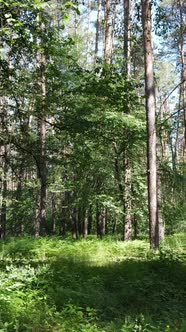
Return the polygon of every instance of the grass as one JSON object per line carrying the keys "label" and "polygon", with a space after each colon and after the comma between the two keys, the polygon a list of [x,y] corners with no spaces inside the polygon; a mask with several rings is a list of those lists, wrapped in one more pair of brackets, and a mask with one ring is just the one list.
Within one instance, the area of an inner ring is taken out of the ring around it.
{"label": "grass", "polygon": [[168,237],[158,252],[149,251],[149,244],[145,241],[134,241],[130,243],[126,243],[107,237],[101,241],[93,237],[84,240],[74,241],[69,238],[65,239],[57,238],[43,238],[36,240],[32,238],[12,239],[0,243],[0,270],[1,274],[0,293],[0,332],[56,332],[149,332],[153,331],[160,332],[186,332],[186,234],[181,234],[174,236]]}

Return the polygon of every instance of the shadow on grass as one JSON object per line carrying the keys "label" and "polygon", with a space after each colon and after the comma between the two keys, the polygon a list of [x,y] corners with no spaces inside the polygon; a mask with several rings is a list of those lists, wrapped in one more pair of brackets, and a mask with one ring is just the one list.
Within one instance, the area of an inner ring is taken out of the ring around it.
{"label": "shadow on grass", "polygon": [[55,305],[59,311],[66,305],[69,304],[84,308],[90,307],[97,311],[99,320],[103,322],[117,321],[123,323],[128,316],[135,317],[141,314],[145,317],[150,317],[154,323],[163,322],[163,324],[176,324],[186,317],[186,266],[180,262],[167,260],[141,261],[130,260],[114,263],[103,266],[97,266],[68,259],[57,257],[40,280],[40,285],[44,290],[48,297],[49,305]]}

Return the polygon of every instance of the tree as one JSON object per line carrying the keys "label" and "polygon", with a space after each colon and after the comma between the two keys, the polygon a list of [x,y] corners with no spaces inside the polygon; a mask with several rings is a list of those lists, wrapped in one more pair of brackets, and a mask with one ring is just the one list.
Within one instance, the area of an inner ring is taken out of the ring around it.
{"label": "tree", "polygon": [[[126,146],[123,152],[124,182],[124,240],[132,240],[132,190],[131,192],[132,187],[131,180],[132,172],[131,167],[131,161],[128,155],[128,150]],[[126,79],[130,79],[131,75],[131,49],[132,27],[132,4],[131,0],[124,1],[123,5],[124,7],[124,64]],[[130,109],[129,104],[127,108],[127,113],[130,114]]]}
{"label": "tree", "polygon": [[142,20],[143,28],[144,50],[145,81],[146,108],[147,126],[147,159],[148,185],[148,198],[149,220],[150,244],[151,249],[157,249],[159,246],[159,235],[157,201],[157,175],[156,152],[156,138],[155,107],[155,92],[154,75],[153,60],[152,37],[152,31],[151,8],[151,4],[149,0],[142,0]]}
{"label": "tree", "polygon": [[40,193],[36,203],[36,210],[35,233],[36,237],[40,235],[46,235],[46,210],[47,178],[46,153],[46,109],[47,105],[46,100],[46,73],[45,75],[46,67],[46,48],[43,39],[46,32],[45,29],[44,17],[42,17],[41,13],[38,13],[36,19],[38,32],[38,49],[36,57],[36,64],[38,79],[38,88],[40,93],[40,97],[36,104],[38,120],[38,148],[39,152],[38,157],[38,168],[37,172],[40,183]]}

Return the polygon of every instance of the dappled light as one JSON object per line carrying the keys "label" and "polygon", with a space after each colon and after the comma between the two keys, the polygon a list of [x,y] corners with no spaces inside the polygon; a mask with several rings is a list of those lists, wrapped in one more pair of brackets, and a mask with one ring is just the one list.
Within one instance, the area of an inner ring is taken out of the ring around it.
{"label": "dappled light", "polygon": [[74,241],[69,239],[63,240],[59,238],[47,238],[36,240],[30,238],[9,240],[1,246],[0,256],[1,260],[0,266],[1,270],[1,292],[0,296],[1,326],[9,331],[16,331],[15,326],[19,326],[17,331],[29,331],[30,324],[39,331],[106,331],[134,331],[135,326],[144,331],[184,331],[186,310],[186,285],[185,281],[186,265],[185,236],[181,235],[176,237],[170,237],[159,252],[151,252],[146,241],[135,241],[131,243],[126,243],[108,238],[103,241],[92,239]]}
{"label": "dappled light", "polygon": [[186,86],[185,31],[186,13],[184,0],[133,0],[0,0],[0,262],[0,332],[186,332]]}

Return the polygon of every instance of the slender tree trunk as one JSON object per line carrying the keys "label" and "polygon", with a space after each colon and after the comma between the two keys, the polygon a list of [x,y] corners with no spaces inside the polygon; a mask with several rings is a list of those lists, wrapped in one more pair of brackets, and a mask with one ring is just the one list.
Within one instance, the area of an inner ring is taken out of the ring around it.
{"label": "slender tree trunk", "polygon": [[52,193],[51,202],[51,208],[52,212],[51,210],[52,227],[52,234],[55,235],[56,233],[56,197],[55,193]]}
{"label": "slender tree trunk", "polygon": [[90,13],[91,15],[90,1],[88,0],[87,7],[88,14],[87,12],[88,17],[87,28],[86,34],[87,32],[86,48],[86,68],[89,69],[90,59],[90,48],[91,44],[90,46],[91,41],[90,30]]}
{"label": "slender tree trunk", "polygon": [[36,238],[38,238],[40,234],[40,199],[39,190],[37,187],[36,191],[35,204],[35,209],[34,226],[34,233]]}
{"label": "slender tree trunk", "polygon": [[96,207],[96,218],[97,234],[97,238],[98,236],[101,240],[102,238],[102,217],[99,205],[97,202]]}
{"label": "slender tree trunk", "polygon": [[72,223],[72,236],[74,240],[77,240],[79,236],[79,219],[78,212],[79,214],[78,208],[74,208],[73,210]]}
{"label": "slender tree trunk", "polygon": [[8,123],[8,108],[9,106],[8,99],[5,95],[4,97],[0,97],[0,104],[1,124],[1,128],[2,132],[1,133],[3,138],[2,140],[3,145],[0,146],[1,166],[2,166],[1,181],[1,203],[0,224],[0,238],[3,239],[6,237],[7,219],[7,205],[8,183],[8,168],[9,170],[8,164],[9,146],[7,143],[7,138],[9,134]]}
{"label": "slender tree trunk", "polygon": [[115,33],[115,29],[117,14],[117,6],[118,0],[115,0],[113,6],[112,21],[111,34],[110,49],[110,59],[111,63],[113,62],[113,58],[114,46]]}
{"label": "slender tree trunk", "polygon": [[131,74],[131,47],[132,29],[132,10],[133,12],[132,4],[132,0],[123,0],[124,14],[124,65],[125,69],[126,77],[129,78]]}
{"label": "slender tree trunk", "polygon": [[111,17],[111,0],[106,0],[105,15],[105,32],[104,49],[104,61],[105,63],[109,63],[110,61],[110,40],[111,34],[110,36],[111,21],[110,23]]}
{"label": "slender tree trunk", "polygon": [[88,234],[91,234],[93,221],[92,210],[92,206],[89,207],[88,216]]}
{"label": "slender tree trunk", "polygon": [[[38,175],[40,183],[40,199],[38,215],[39,221],[40,235],[46,235],[46,205],[47,183],[47,177],[46,154],[46,78],[45,74],[46,62],[46,57],[43,49],[37,56],[37,66],[39,78],[38,79],[38,84],[40,89],[41,97],[40,105],[37,105],[38,109],[38,129],[39,147],[40,145],[39,152],[39,166]],[[43,40],[43,35],[45,32],[45,24],[41,20],[41,18],[38,14],[37,21],[41,34],[39,43],[44,49]]]}
{"label": "slender tree trunk", "polygon": [[132,240],[132,200],[131,202],[132,197],[131,182],[132,181],[131,176],[132,178],[131,164],[130,160],[128,156],[128,152],[126,149],[124,152],[124,240],[127,241],[128,241]]}
{"label": "slender tree trunk", "polygon": [[[23,188],[22,185],[24,178],[24,160],[22,160],[22,161],[19,168],[19,173],[17,186],[16,191],[16,201],[20,203],[22,199],[22,192]],[[13,224],[11,228],[15,231],[14,232],[12,235],[16,234],[14,233],[16,232],[18,236],[22,236],[24,232],[24,225],[23,220],[17,220],[16,208],[14,212],[13,210]]]}
{"label": "slender tree trunk", "polygon": [[181,80],[182,84],[180,86],[180,95],[181,107],[184,107],[184,128],[183,143],[182,147],[183,151],[182,150],[183,162],[185,162],[186,160],[186,85],[185,78],[186,80],[185,59],[185,42],[184,38],[185,32],[184,13],[184,5],[183,0],[179,0],[179,5],[180,33],[180,50],[181,70]]}
{"label": "slender tree trunk", "polygon": [[152,39],[151,16],[151,4],[149,0],[142,0],[142,18],[143,28],[144,50],[145,81],[146,106],[147,126],[147,159],[148,171],[148,197],[149,219],[149,225],[150,245],[151,249],[155,249],[159,248],[159,232],[158,221],[157,214],[158,216],[157,199],[157,176],[156,153],[156,136],[155,113],[155,88],[154,81],[153,58]]}
{"label": "slender tree trunk", "polygon": [[89,211],[86,207],[84,217],[83,232],[83,236],[85,239],[88,235],[88,223]]}
{"label": "slender tree trunk", "polygon": [[159,167],[159,171],[157,175],[157,208],[158,206],[157,213],[157,218],[159,229],[159,241],[162,241],[164,239],[165,227],[163,220],[162,211],[162,173]]}
{"label": "slender tree trunk", "polygon": [[113,221],[112,230],[112,231],[113,236],[116,232],[117,224],[117,218],[115,217]]}
{"label": "slender tree trunk", "polygon": [[98,7],[97,14],[96,29],[95,45],[94,61],[94,64],[96,64],[98,56],[99,48],[99,39],[100,27],[100,23],[101,7],[101,0],[98,0]]}
{"label": "slender tree trunk", "polygon": [[7,155],[7,146],[6,144],[3,146],[1,146],[0,152],[2,159],[2,166],[3,171],[1,177],[2,175],[1,184],[2,188],[1,189],[1,193],[2,197],[1,199],[1,203],[0,224],[0,237],[1,239],[5,239],[6,235],[6,230],[7,212],[7,188],[8,190],[7,181],[8,170]]}
{"label": "slender tree trunk", "polygon": [[[163,197],[162,191],[163,185],[163,174],[160,163],[157,163],[157,205],[158,209],[157,214],[159,229],[159,240],[164,240],[165,226],[163,219],[162,211]],[[157,155],[159,155],[159,159],[164,163],[166,162],[167,158],[167,143],[168,145],[167,139],[168,141],[167,133],[162,130],[160,134],[159,140],[157,146]],[[167,104],[166,102],[162,104],[162,107],[160,107],[160,121],[162,121],[163,122],[167,115]]]}
{"label": "slender tree trunk", "polygon": [[[132,168],[128,150],[126,146],[123,152],[123,160],[124,182],[124,234],[123,236],[126,241],[132,240],[132,200],[131,202],[132,196],[131,184],[132,178]],[[131,45],[132,23],[132,7],[131,0],[124,0],[123,4],[124,8],[124,61],[126,78],[130,80],[131,66]],[[127,107],[127,113],[131,113],[128,105]]]}
{"label": "slender tree trunk", "polygon": [[[67,230],[68,222],[71,220],[72,223],[72,215],[70,206],[71,206],[73,196],[73,192],[71,192],[67,190],[65,190],[64,195],[62,202],[61,219],[62,220],[61,225],[61,229],[60,233],[63,235],[65,235]],[[68,181],[68,177],[67,174],[65,174],[64,179],[63,178],[65,186],[66,185],[66,181]]]}
{"label": "slender tree trunk", "polygon": [[[83,234],[84,228],[83,230],[84,225],[82,224],[84,224],[83,215],[84,214],[82,208],[80,207],[78,207],[78,217],[77,215],[78,221],[78,232],[79,236],[83,235]],[[82,221],[83,219],[83,223]]]}
{"label": "slender tree trunk", "polygon": [[104,236],[106,232],[106,210],[107,209],[103,208],[101,210],[101,232],[102,236]]}

